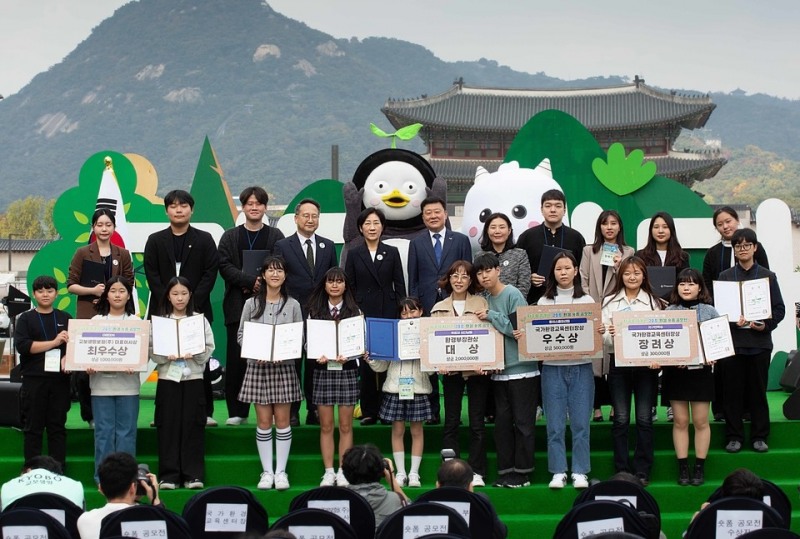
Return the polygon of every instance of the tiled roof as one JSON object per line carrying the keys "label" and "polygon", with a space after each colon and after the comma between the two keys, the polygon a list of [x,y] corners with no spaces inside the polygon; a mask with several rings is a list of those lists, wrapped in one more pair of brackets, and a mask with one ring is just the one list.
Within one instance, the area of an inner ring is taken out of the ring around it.
{"label": "tiled roof", "polygon": [[418,122],[429,128],[448,128],[468,130],[517,131],[534,115],[547,109],[556,109],[570,114],[592,132],[627,127],[640,127],[677,124],[684,128],[693,129],[704,126],[715,106],[709,96],[690,96],[659,91],[640,82],[621,86],[587,89],[545,90],[523,90],[468,87],[458,83],[442,94],[411,99],[388,99],[381,110],[396,128]]}
{"label": "tiled roof", "polygon": [[[12,252],[36,252],[42,249],[46,245],[54,241],[50,239],[17,239],[11,238],[11,248]],[[9,247],[9,239],[0,237],[0,250],[7,251]]]}

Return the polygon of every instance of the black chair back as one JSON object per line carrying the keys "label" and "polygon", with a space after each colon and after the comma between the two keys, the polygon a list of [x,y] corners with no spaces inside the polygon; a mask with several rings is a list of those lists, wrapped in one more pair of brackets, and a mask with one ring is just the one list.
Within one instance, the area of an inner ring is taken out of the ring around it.
{"label": "black chair back", "polygon": [[651,528],[660,531],[661,527],[661,516],[660,509],[656,500],[643,486],[629,481],[617,480],[606,480],[592,485],[580,493],[574,501],[573,506],[592,500],[619,500],[624,499],[629,501],[641,516],[650,515],[656,520],[652,522],[645,516],[646,521]]}
{"label": "black chair back", "polygon": [[82,508],[76,505],[70,500],[62,496],[56,494],[43,492],[30,494],[16,500],[8,505],[5,510],[12,510],[21,507],[42,510],[54,517],[68,530],[73,539],[80,539],[77,527],[77,520],[83,512]]}
{"label": "black chair back", "polygon": [[787,529],[777,528],[773,528],[763,528],[746,533],[740,536],[739,539],[800,539],[800,535]]}
{"label": "black chair back", "polygon": [[413,533],[419,533],[419,537],[440,533],[444,533],[467,539],[472,537],[470,529],[461,513],[448,506],[430,502],[417,502],[402,508],[391,515],[379,526],[376,532],[376,539],[403,539],[405,530],[410,528]]}
{"label": "black chair back", "polygon": [[0,515],[0,531],[3,537],[9,536],[11,537],[42,536],[44,530],[48,539],[73,539],[66,527],[53,517],[46,513],[37,509],[20,507],[15,509],[6,509]]}
{"label": "black chair back", "polygon": [[195,539],[233,539],[246,530],[265,534],[269,528],[267,511],[258,501],[252,493],[244,488],[232,486],[221,486],[208,489],[195,495],[186,502],[182,515],[189,527]]}
{"label": "black chair back", "polygon": [[[784,491],[773,482],[765,479],[761,479],[764,489],[764,497],[763,502],[775,509],[783,518],[787,528],[791,528],[791,519],[792,507],[790,499]],[[722,498],[722,490],[719,486],[711,495],[708,499],[709,502],[713,502]]]}
{"label": "black chair back", "polygon": [[493,512],[488,500],[482,498],[474,493],[455,487],[441,487],[422,494],[416,500],[444,504],[457,510],[465,519],[469,527],[472,537],[492,537],[493,531]]}
{"label": "black chair back", "polygon": [[658,530],[653,536],[653,532],[636,509],[627,503],[610,500],[590,500],[573,507],[562,519],[558,525],[552,539],[576,539],[602,533],[615,532],[623,532],[632,533],[647,538],[658,537]]}
{"label": "black chair back", "polygon": [[359,539],[373,539],[375,534],[375,520],[374,511],[366,499],[356,492],[343,487],[327,486],[325,487],[318,487],[307,491],[295,497],[290,504],[289,511],[294,511],[308,507],[327,510],[341,517],[353,527]]}
{"label": "black chair back", "polygon": [[334,539],[359,539],[353,527],[342,518],[326,510],[310,508],[304,508],[289,513],[278,519],[269,530],[282,529],[288,530],[299,539],[310,539],[314,537],[329,537],[332,531]]}
{"label": "black chair back", "polygon": [[[708,537],[716,537],[719,531],[718,519],[730,528],[729,533],[731,537],[740,536],[748,527],[751,531],[759,528],[772,527],[787,529],[785,522],[779,513],[773,508],[759,500],[743,497],[727,497],[715,501],[699,512],[687,529],[685,539],[704,539]],[[723,511],[728,513],[719,513]]]}
{"label": "black chair back", "polygon": [[180,515],[165,509],[148,505],[135,505],[110,514],[102,520],[99,536],[100,539],[106,539],[119,536],[132,536],[135,530],[138,537],[167,537],[171,539],[194,539],[186,522]]}

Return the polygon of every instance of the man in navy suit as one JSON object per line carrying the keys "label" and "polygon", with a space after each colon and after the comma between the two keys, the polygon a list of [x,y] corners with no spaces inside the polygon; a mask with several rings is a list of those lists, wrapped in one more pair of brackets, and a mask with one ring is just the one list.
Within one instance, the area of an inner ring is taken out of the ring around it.
{"label": "man in navy suit", "polygon": [[[335,246],[332,241],[315,234],[319,225],[320,211],[320,204],[312,199],[302,199],[295,208],[295,222],[298,232],[275,243],[274,254],[282,256],[286,260],[287,270],[286,283],[288,294],[300,303],[305,319],[308,313],[306,304],[313,289],[324,277],[325,273],[331,268],[337,266]],[[302,380],[308,413],[305,424],[319,424],[313,400],[313,371],[315,367],[315,360],[306,358],[306,377]],[[292,404],[292,424],[296,426],[299,422],[298,418],[299,402]],[[297,373],[300,378],[302,360],[296,362]]]}
{"label": "man in navy suit", "polygon": [[[409,289],[411,296],[416,297],[421,301],[426,314],[429,314],[434,304],[442,299],[438,283],[441,276],[445,274],[452,263],[461,260],[472,261],[472,254],[469,239],[463,234],[446,229],[447,211],[445,202],[438,197],[430,196],[423,200],[421,204],[422,219],[427,229],[413,239],[409,244],[408,265]],[[440,413],[438,382],[438,375],[432,373],[431,378],[433,390],[429,397],[434,418],[427,423],[438,424]]]}

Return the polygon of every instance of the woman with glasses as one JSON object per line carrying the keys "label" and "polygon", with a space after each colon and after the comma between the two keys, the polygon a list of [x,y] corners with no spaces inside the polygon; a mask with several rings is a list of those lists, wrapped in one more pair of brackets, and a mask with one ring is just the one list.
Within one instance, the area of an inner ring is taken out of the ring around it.
{"label": "woman with glasses", "polygon": [[[469,445],[469,463],[474,472],[473,486],[485,486],[484,478],[486,473],[486,444],[485,423],[486,405],[491,382],[490,377],[477,372],[452,372],[443,371],[442,383],[443,387],[445,415],[443,431],[442,448],[454,450],[456,458],[460,455],[459,432],[464,391],[466,385],[468,393],[468,411],[470,440]],[[431,317],[446,317],[472,315],[489,307],[484,298],[475,294],[477,285],[472,275],[473,267],[469,261],[461,260],[453,263],[437,285],[448,297],[434,305],[431,311]]]}

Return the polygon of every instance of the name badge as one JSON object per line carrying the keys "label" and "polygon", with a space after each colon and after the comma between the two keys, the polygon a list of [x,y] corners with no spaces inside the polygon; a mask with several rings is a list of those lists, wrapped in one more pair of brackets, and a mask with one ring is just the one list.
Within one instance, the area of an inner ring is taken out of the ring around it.
{"label": "name badge", "polygon": [[59,348],[56,348],[46,351],[45,353],[44,372],[61,372],[61,352]]}
{"label": "name badge", "polygon": [[328,372],[329,371],[341,371],[343,368],[343,364],[340,363],[334,360],[329,360],[326,364]]}
{"label": "name badge", "polygon": [[185,361],[181,360],[177,360],[171,362],[166,375],[164,379],[175,382],[179,382],[182,380],[184,369],[186,365]]}
{"label": "name badge", "polygon": [[414,381],[413,377],[401,377],[399,380],[399,400],[414,400]]}

